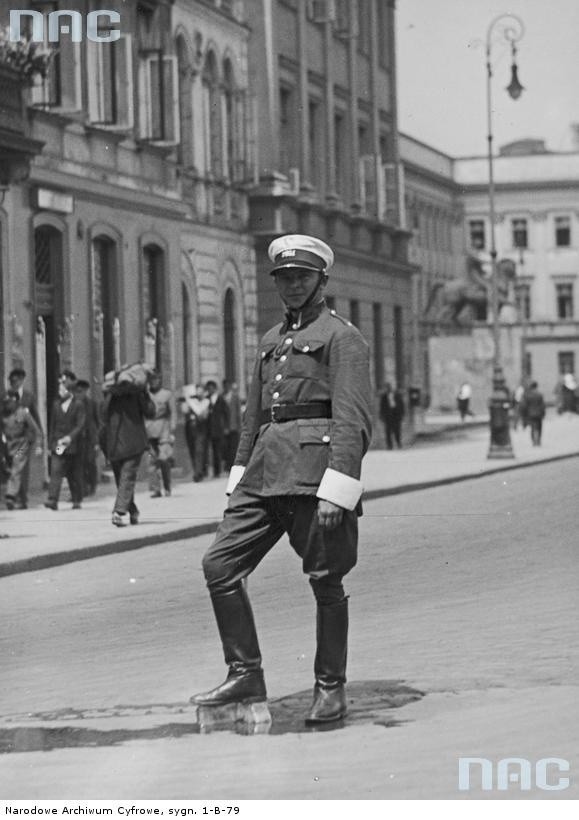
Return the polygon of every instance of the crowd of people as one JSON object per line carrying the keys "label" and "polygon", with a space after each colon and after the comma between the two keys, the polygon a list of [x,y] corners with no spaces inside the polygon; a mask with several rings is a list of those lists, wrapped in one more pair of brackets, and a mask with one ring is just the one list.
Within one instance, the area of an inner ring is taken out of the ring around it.
{"label": "crowd of people", "polygon": [[[148,454],[148,481],[151,498],[171,496],[177,416],[173,392],[163,386],[160,374],[142,365],[133,365],[105,376],[102,388],[103,399],[98,401],[90,395],[90,383],[65,369],[58,376],[58,394],[50,409],[47,434],[45,438],[34,394],[25,388],[26,374],[24,368],[14,368],[9,375],[7,389],[0,398],[0,480],[4,485],[4,502],[7,510],[27,509],[31,457],[46,455],[49,475],[45,508],[58,510],[63,480],[67,481],[73,510],[81,509],[83,500],[96,492],[99,478],[99,451],[103,453],[100,463],[109,465],[118,486],[111,519],[115,526],[138,523],[139,513],[133,496],[143,455]],[[237,384],[224,381],[221,393],[215,381],[211,380],[204,385],[187,385],[177,402],[185,421],[185,435],[195,481],[219,476],[233,464],[241,428],[242,405]]]}

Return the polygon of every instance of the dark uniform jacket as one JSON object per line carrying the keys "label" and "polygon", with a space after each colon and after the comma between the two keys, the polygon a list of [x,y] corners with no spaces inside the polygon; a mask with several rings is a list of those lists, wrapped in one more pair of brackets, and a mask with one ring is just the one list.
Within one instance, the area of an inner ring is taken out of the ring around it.
{"label": "dark uniform jacket", "polygon": [[[369,357],[368,345],[360,333],[351,323],[340,317],[323,302],[305,309],[298,323],[289,318],[266,333],[260,344],[244,417],[240,441],[233,469],[245,467],[240,486],[245,491],[262,496],[287,495],[317,495],[348,509],[355,509],[363,489],[359,482],[362,458],[368,447],[371,436]],[[279,405],[309,402],[331,402],[331,418],[300,418],[280,423],[262,422],[262,411]],[[324,478],[325,493],[318,492]]]}

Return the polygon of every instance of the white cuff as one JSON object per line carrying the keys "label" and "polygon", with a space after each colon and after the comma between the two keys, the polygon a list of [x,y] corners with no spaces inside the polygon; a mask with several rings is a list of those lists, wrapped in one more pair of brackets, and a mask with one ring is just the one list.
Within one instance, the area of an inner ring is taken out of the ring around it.
{"label": "white cuff", "polygon": [[316,495],[318,498],[329,501],[338,506],[351,511],[354,510],[359,501],[363,491],[363,485],[359,480],[330,468],[327,468],[323,476]]}
{"label": "white cuff", "polygon": [[245,467],[240,465],[233,465],[230,471],[229,477],[226,489],[226,495],[231,495],[239,482],[243,476],[245,471]]}

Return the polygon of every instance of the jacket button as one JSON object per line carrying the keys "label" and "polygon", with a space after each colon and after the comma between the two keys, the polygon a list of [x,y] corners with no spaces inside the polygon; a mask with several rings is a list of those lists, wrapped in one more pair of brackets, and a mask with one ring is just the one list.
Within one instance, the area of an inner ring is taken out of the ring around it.
{"label": "jacket button", "polygon": [[305,345],[303,348],[303,352],[309,352],[310,348],[310,346],[309,345]]}
{"label": "jacket button", "polygon": [[280,358],[280,359],[281,362],[285,362],[287,360],[287,356],[286,355],[282,355]]}
{"label": "jacket button", "polygon": [[[291,344],[292,342],[292,338],[286,338],[285,340],[285,344]],[[264,353],[263,355],[265,355]]]}
{"label": "jacket button", "polygon": [[299,326],[297,323],[293,323],[295,324],[292,324],[292,329],[297,330]]}
{"label": "jacket button", "polygon": [[325,444],[326,443],[330,442],[330,437],[328,435],[324,435],[322,438],[322,440]]}
{"label": "jacket button", "polygon": [[282,374],[278,374],[275,376],[275,380],[277,381],[281,381],[282,377]]}
{"label": "jacket button", "polygon": [[280,395],[278,392],[274,392],[272,395],[273,398],[275,399],[279,398],[279,394]]}

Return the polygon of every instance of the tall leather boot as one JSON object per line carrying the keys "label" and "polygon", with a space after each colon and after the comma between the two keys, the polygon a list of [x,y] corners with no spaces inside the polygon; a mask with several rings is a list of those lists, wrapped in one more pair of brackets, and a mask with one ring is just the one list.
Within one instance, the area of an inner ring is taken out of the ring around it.
{"label": "tall leather boot", "polygon": [[317,649],[314,666],[315,677],[314,698],[312,707],[306,720],[309,724],[330,722],[344,717],[347,710],[345,690],[347,653],[348,619],[348,599],[329,605],[317,606]]}
{"label": "tall leather boot", "polygon": [[207,692],[193,695],[189,702],[199,706],[218,706],[235,702],[257,702],[266,700],[266,691],[261,663],[261,656],[251,606],[244,588],[242,586],[237,589],[223,593],[210,593],[217,623],[223,646],[225,661],[229,667],[227,678],[223,684]]}

